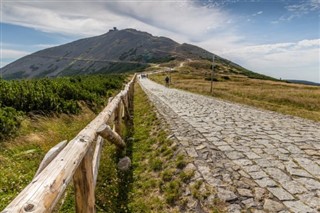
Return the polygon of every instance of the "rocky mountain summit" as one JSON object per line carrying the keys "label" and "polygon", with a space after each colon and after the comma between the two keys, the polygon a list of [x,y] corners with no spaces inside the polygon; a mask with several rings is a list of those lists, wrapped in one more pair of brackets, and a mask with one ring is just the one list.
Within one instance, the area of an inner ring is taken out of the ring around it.
{"label": "rocky mountain summit", "polygon": [[146,67],[150,63],[166,62],[175,59],[184,59],[188,58],[195,59],[208,59],[212,57],[212,53],[193,45],[187,44],[180,44],[166,37],[157,37],[145,32],[138,31],[134,29],[130,29],[118,30],[115,28],[102,35],[78,40],[73,42],[39,51],[24,57],[2,68],[3,78],[8,79],[27,78],[52,77],[81,74],[102,73],[116,73],[142,69]]}

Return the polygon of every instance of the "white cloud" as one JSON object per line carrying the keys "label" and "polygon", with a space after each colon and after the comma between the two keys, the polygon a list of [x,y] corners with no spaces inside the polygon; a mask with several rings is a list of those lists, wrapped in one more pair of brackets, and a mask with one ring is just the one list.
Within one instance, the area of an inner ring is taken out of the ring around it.
{"label": "white cloud", "polygon": [[252,14],[252,16],[255,16],[260,15],[264,12],[263,11],[259,11],[256,13]]}
{"label": "white cloud", "polygon": [[298,48],[302,48],[315,47],[319,47],[320,45],[320,39],[315,39],[311,40],[303,40],[298,42],[296,46]]}
{"label": "white cloud", "polygon": [[298,2],[295,4],[291,4],[285,7],[285,9],[289,12],[280,16],[277,20],[270,22],[273,24],[277,24],[281,22],[288,21],[290,21],[296,18],[298,18],[308,14],[311,12],[319,11],[320,9],[320,1],[318,0],[306,0]]}
{"label": "white cloud", "polygon": [[0,51],[0,68],[3,67],[16,59],[27,55],[31,53],[30,52],[18,50],[12,49],[5,49],[2,47]]}
{"label": "white cloud", "polygon": [[18,50],[8,49],[3,49],[1,50],[2,58],[5,59],[19,58],[24,56],[30,54],[30,52]]}
{"label": "white cloud", "polygon": [[36,44],[32,46],[35,47],[37,49],[43,49],[52,47],[57,46],[60,44]]}
{"label": "white cloud", "polygon": [[289,5],[285,8],[289,11],[292,12],[299,14],[306,14],[310,12],[311,11],[319,10],[320,8],[320,1],[318,0],[305,0],[305,1],[295,4]]}
{"label": "white cloud", "polygon": [[250,69],[278,78],[292,78],[308,80],[318,82],[320,82],[320,66],[319,62],[320,54],[320,39],[315,39],[311,40],[304,40],[293,43],[281,43],[249,46],[223,52],[222,55],[233,60]]}
{"label": "white cloud", "polygon": [[3,22],[8,23],[17,24],[23,26],[29,27],[46,32],[53,32],[63,34],[89,36],[105,33],[106,31],[114,26],[120,28],[136,27],[142,30],[153,30],[152,33],[167,32],[172,34],[183,35],[187,38],[192,38],[195,40],[205,39],[211,35],[216,31],[222,31],[227,29],[230,22],[230,15],[214,7],[210,8],[197,5],[192,1],[159,1],[155,2],[147,1],[118,1],[109,1],[103,2],[99,1],[67,2],[42,2],[6,2],[3,3]]}
{"label": "white cloud", "polygon": [[[78,7],[76,3],[70,4],[61,4],[61,2],[51,3],[53,2],[46,2],[45,4],[40,2],[3,2],[3,22],[9,23],[32,28],[42,31],[46,32],[50,32],[73,35],[84,35],[82,36],[94,35],[98,32],[103,30],[105,25],[103,22],[90,17],[91,16],[82,16],[79,10],[79,14],[73,13],[68,14],[66,10],[76,11]],[[60,5],[65,5],[64,9],[60,10]],[[91,11],[92,7],[87,7],[89,8],[88,12],[94,12]],[[72,10],[72,5],[73,5],[75,10]]]}

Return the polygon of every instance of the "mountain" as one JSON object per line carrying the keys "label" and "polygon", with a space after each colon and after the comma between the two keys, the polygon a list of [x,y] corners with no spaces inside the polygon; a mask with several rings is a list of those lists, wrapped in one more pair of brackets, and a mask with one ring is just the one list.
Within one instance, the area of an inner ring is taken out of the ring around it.
{"label": "mountain", "polygon": [[166,37],[157,37],[145,32],[138,31],[134,29],[130,29],[118,30],[115,28],[105,34],[98,36],[78,40],[73,42],[39,51],[24,57],[2,68],[1,71],[5,79],[48,77],[96,73],[108,73],[123,72],[145,68],[150,63],[164,62],[176,59],[184,59],[188,58],[195,59],[208,59],[212,57],[212,53],[193,45],[187,44],[180,44]]}

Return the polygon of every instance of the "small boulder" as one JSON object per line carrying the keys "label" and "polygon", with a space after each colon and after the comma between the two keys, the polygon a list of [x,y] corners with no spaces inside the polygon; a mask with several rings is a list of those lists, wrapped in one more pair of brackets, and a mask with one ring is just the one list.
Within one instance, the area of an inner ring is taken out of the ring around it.
{"label": "small boulder", "polygon": [[126,156],[126,157],[120,159],[120,161],[118,163],[118,169],[122,171],[128,171],[131,165],[131,161],[129,157]]}

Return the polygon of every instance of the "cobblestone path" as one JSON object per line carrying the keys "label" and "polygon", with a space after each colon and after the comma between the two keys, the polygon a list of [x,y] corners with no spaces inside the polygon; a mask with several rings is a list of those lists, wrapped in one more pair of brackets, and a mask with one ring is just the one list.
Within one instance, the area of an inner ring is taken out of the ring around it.
{"label": "cobblestone path", "polygon": [[218,198],[225,201],[228,205],[228,212],[300,212],[304,213],[311,212],[320,212],[320,123],[310,121],[259,109],[164,87],[147,79],[141,79],[140,84],[158,110],[168,122],[172,131],[188,155],[194,159],[190,166],[196,169],[195,178],[203,179],[209,184],[216,188]]}

